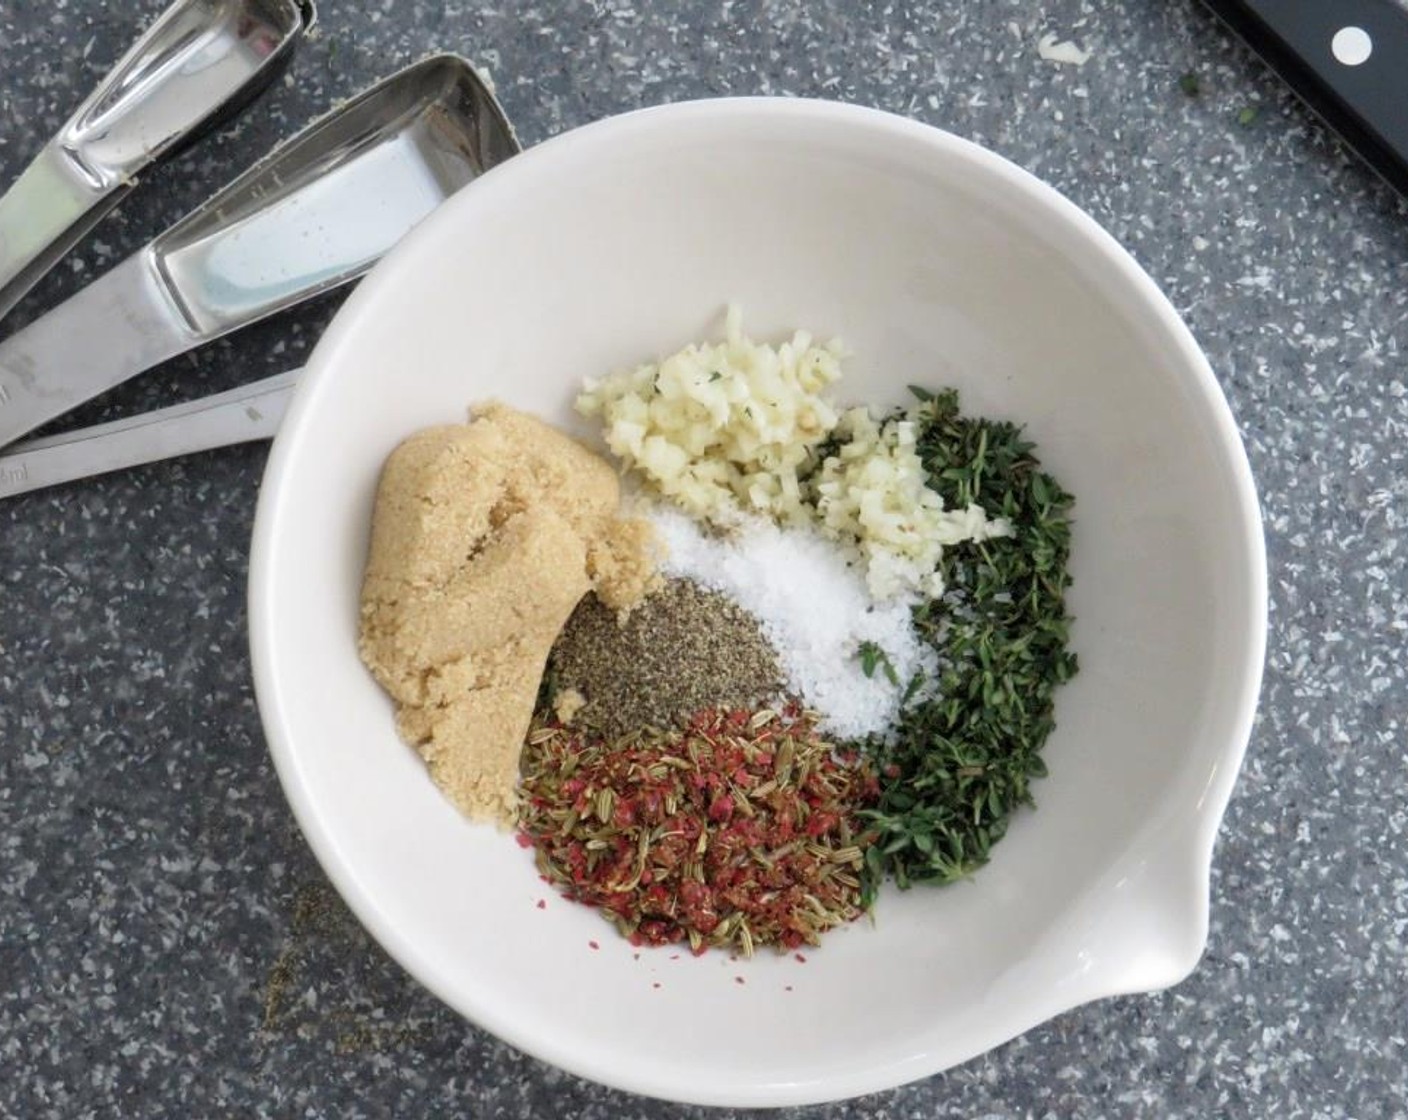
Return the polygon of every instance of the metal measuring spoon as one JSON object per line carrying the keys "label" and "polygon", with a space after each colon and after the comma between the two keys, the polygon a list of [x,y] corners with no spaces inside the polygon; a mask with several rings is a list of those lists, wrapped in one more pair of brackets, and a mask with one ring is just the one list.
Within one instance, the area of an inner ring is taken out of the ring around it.
{"label": "metal measuring spoon", "polygon": [[276,433],[301,370],[295,370],[263,379],[193,401],[74,431],[24,442],[10,455],[0,456],[0,499],[84,478],[154,462],[194,452],[270,438]]}
{"label": "metal measuring spoon", "polygon": [[138,172],[201,137],[243,109],[280,74],[315,17],[312,0],[177,0],[161,15],[82,104],[0,200],[0,318],[135,185]]}
{"label": "metal measuring spoon", "polygon": [[[408,67],[321,118],[133,256],[0,345],[0,446],[160,362],[357,278],[448,196],[520,148],[497,102],[467,62],[453,55],[437,55]],[[17,493],[28,472],[18,448],[0,475],[0,494]]]}

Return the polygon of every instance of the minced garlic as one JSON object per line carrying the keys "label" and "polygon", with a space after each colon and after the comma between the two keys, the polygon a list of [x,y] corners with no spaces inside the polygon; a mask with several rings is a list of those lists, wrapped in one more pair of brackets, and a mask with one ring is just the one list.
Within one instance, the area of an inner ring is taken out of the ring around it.
{"label": "minced garlic", "polygon": [[597,380],[588,380],[577,404],[582,414],[602,418],[604,439],[613,453],[640,473],[649,487],[699,518],[724,524],[743,511],[793,523],[809,522],[812,513],[803,504],[799,474],[812,463],[812,451],[833,429],[839,417],[821,391],[839,379],[844,348],[837,340],[818,346],[804,330],[775,348],[744,337],[738,308],[729,308],[724,342],[691,344],[658,364],[647,364]]}
{"label": "minced garlic", "polygon": [[926,485],[924,467],[916,448],[915,421],[905,418],[877,422],[866,408],[854,408],[843,414],[834,434],[840,443],[837,452],[825,460],[812,480],[817,517],[824,532],[835,539],[855,542],[864,559],[867,587],[875,599],[885,599],[914,589],[931,598],[943,594],[943,579],[937,568],[945,546],[965,541],[981,541],[1005,535],[1011,530],[1003,519],[989,519],[979,505],[970,505],[964,510],[947,510],[941,497]]}

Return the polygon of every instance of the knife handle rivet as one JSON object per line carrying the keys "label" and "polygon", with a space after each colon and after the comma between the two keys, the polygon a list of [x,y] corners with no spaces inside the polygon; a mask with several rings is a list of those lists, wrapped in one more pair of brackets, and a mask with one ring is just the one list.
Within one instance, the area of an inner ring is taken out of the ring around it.
{"label": "knife handle rivet", "polygon": [[1346,26],[1337,31],[1331,40],[1331,52],[1336,60],[1346,66],[1359,66],[1369,59],[1373,50],[1373,43],[1369,34],[1362,28],[1355,26]]}

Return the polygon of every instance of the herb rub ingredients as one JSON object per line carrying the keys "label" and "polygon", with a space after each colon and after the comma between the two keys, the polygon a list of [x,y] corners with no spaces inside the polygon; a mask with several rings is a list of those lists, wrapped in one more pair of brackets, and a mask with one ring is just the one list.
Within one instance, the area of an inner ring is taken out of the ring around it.
{"label": "herb rub ingredients", "polygon": [[557,725],[536,727],[523,757],[522,833],[535,845],[539,871],[573,899],[596,907],[636,944],[688,943],[694,952],[721,946],[750,956],[757,945],[791,949],[818,942],[821,934],[860,915],[863,848],[869,841],[858,812],[875,797],[875,780],[864,763],[839,757],[808,715],[791,706],[782,711],[699,713],[681,735],[646,732],[615,742],[579,735]]}
{"label": "herb rub ingredients", "polygon": [[540,420],[498,405],[489,405],[470,424],[436,427],[413,435],[391,453],[381,475],[373,517],[371,547],[363,585],[359,649],[365,663],[396,702],[400,735],[419,749],[440,789],[467,815],[511,824],[519,757],[551,644],[578,601],[592,588],[613,607],[626,608],[640,599],[655,578],[649,524],[616,518],[620,488],[612,466]]}
{"label": "herb rub ingredients", "polygon": [[671,580],[622,618],[591,595],[579,604],[554,645],[549,662],[549,678],[556,693],[550,702],[564,716],[555,696],[575,692],[584,702],[564,721],[588,731],[616,737],[649,727],[675,731],[695,712],[705,709],[755,708],[780,697],[783,680],[772,648],[763,636],[755,619],[724,595],[679,579]]}

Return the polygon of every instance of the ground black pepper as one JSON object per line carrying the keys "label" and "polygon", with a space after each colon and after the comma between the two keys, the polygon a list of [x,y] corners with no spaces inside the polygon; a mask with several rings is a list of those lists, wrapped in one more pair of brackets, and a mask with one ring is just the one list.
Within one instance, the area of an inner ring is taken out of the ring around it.
{"label": "ground black pepper", "polygon": [[573,717],[572,725],[610,738],[651,727],[666,731],[681,726],[688,717],[701,710],[754,708],[777,699],[784,688],[775,653],[753,616],[723,595],[686,580],[672,580],[641,603],[622,621],[591,594],[577,607],[552,649],[545,700],[550,705],[570,689],[587,701]]}

